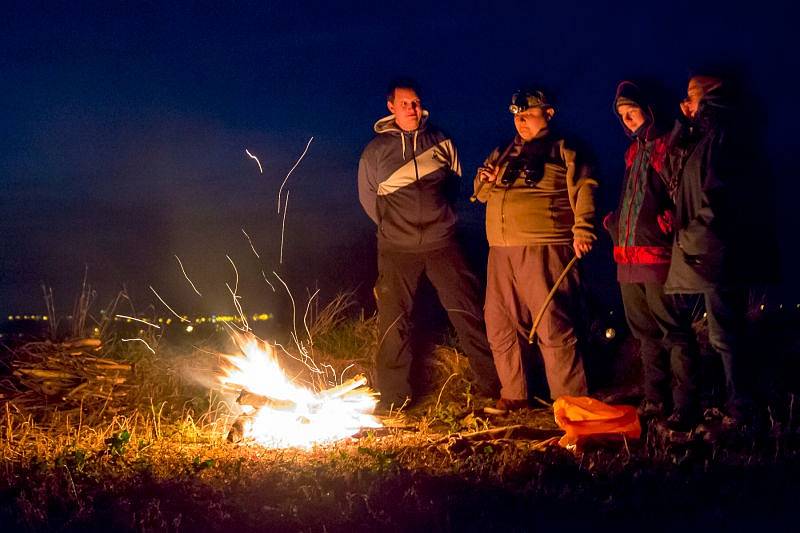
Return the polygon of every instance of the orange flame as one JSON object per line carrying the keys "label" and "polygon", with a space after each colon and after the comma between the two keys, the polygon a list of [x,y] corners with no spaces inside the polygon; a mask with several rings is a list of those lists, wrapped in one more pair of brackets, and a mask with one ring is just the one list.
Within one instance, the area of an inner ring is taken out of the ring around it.
{"label": "orange flame", "polygon": [[381,427],[380,421],[372,414],[377,403],[376,394],[366,386],[366,378],[355,378],[346,384],[317,392],[292,382],[278,363],[274,348],[249,334],[235,334],[241,354],[225,356],[232,366],[226,370],[221,382],[225,387],[249,392],[261,397],[261,407],[249,407],[247,414],[251,416],[244,423],[244,438],[253,440],[265,446],[278,448],[305,447],[337,441],[353,435],[362,429]]}

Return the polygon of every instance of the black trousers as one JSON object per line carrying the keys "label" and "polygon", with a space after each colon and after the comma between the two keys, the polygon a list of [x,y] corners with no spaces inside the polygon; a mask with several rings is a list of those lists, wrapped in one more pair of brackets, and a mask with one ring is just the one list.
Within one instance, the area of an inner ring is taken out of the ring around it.
{"label": "black trousers", "polygon": [[698,391],[698,368],[699,356],[692,327],[692,312],[701,299],[702,295],[673,295],[664,293],[663,284],[653,283],[620,283],[626,318],[632,333],[639,342],[643,366],[645,399],[669,407],[671,402],[673,410],[688,415],[697,415],[699,410]]}
{"label": "black trousers", "polygon": [[495,396],[499,385],[491,352],[486,338],[478,279],[468,268],[458,247],[450,246],[445,248],[422,253],[413,253],[378,250],[378,280],[376,285],[379,331],[379,341],[376,364],[377,387],[381,395],[381,402],[387,406],[393,403],[398,406],[411,396],[411,386],[409,376],[413,355],[411,348],[411,315],[417,290],[423,274],[429,279],[456,332],[460,344],[470,362],[471,367],[476,376],[479,393]]}
{"label": "black trousers", "polygon": [[752,401],[751,383],[746,373],[747,366],[743,360],[742,345],[746,324],[747,290],[738,288],[729,289],[717,288],[700,295],[704,298],[708,322],[709,342],[714,350],[720,355],[725,375],[726,393],[726,408],[729,414],[738,418],[748,414]]}

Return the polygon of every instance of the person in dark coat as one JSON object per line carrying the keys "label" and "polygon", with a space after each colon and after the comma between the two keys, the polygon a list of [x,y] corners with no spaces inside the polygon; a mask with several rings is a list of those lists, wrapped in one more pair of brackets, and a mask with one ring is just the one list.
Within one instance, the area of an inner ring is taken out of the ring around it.
{"label": "person in dark coat", "polygon": [[738,246],[743,229],[736,227],[744,219],[737,210],[736,199],[743,184],[742,169],[747,167],[738,162],[739,150],[731,128],[732,110],[729,105],[726,84],[720,79],[708,76],[696,76],[690,79],[686,97],[681,103],[682,118],[672,132],[668,149],[667,172],[678,185],[675,193],[676,213],[675,222],[676,232],[672,252],[672,259],[664,291],[673,294],[702,294],[707,314],[709,341],[713,349],[721,356],[726,386],[726,410],[729,425],[741,425],[748,415],[750,400],[742,371],[741,349],[747,302],[746,273],[741,270],[743,249]]}
{"label": "person in dark coat", "polygon": [[364,149],[359,162],[358,177],[359,198],[366,213],[376,224],[378,247],[378,278],[375,289],[378,311],[379,344],[376,357],[376,384],[381,396],[380,409],[399,408],[412,400],[411,365],[414,357],[412,338],[412,311],[423,276],[431,282],[454,328],[476,378],[476,390],[489,398],[496,395],[499,385],[482,318],[479,280],[470,270],[455,238],[456,218],[453,199],[447,193],[462,173],[456,146],[450,137],[428,122],[428,111],[424,110],[415,84],[410,80],[399,80],[392,83],[387,94],[387,107],[392,114],[377,121],[374,127],[376,135]]}
{"label": "person in dark coat", "polygon": [[664,168],[668,136],[656,122],[653,108],[637,84],[624,80],[617,87],[613,108],[631,142],[625,154],[625,174],[618,208],[604,218],[604,225],[611,235],[614,245],[613,253],[627,321],[633,335],[640,343],[644,380],[644,399],[639,409],[640,415],[647,418],[661,417],[672,411],[666,423],[675,429],[685,430],[699,419],[699,404],[697,399],[696,370],[697,351],[693,349],[694,332],[691,328],[691,313],[699,297],[665,294],[664,287],[671,261],[674,204],[670,196],[670,188],[674,191],[675,183],[665,179]]}

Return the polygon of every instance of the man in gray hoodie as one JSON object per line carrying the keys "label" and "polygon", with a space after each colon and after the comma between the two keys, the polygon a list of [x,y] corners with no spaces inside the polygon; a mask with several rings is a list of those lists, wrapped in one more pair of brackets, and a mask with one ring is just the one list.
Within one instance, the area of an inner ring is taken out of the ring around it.
{"label": "man in gray hoodie", "polygon": [[497,377],[482,321],[478,279],[468,268],[455,239],[456,216],[448,192],[461,173],[457,151],[451,139],[428,122],[428,112],[423,110],[416,85],[408,79],[391,84],[387,96],[387,107],[392,114],[376,122],[374,129],[377,135],[364,149],[359,163],[358,182],[360,201],[365,211],[377,225],[378,251],[378,279],[376,284],[379,330],[379,343],[376,364],[376,378],[383,408],[401,406],[412,395],[409,372],[413,356],[410,345],[411,315],[416,293],[423,275],[427,276],[436,291],[475,374],[479,392],[493,397],[498,387]]}

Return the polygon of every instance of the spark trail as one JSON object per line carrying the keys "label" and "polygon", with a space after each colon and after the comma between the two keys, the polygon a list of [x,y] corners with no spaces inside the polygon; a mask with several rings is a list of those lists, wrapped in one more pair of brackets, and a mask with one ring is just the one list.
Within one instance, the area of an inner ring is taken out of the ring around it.
{"label": "spark trail", "polygon": [[256,250],[254,246],[250,237],[244,229],[245,228],[241,228],[242,233],[244,234],[248,241],[253,252],[256,257],[256,258],[260,259],[260,256]]}
{"label": "spark trail", "polygon": [[161,297],[152,286],[149,286],[150,289],[157,297],[168,310],[181,321],[184,322],[188,322],[190,321],[181,316],[176,313]]}
{"label": "spark trail", "polygon": [[188,276],[180,259],[177,255],[174,255],[179,265],[184,276],[191,286],[194,291],[198,296],[202,297],[202,295]]}
{"label": "spark trail", "polygon": [[287,174],[279,189],[278,199],[277,202],[278,214],[280,214],[281,204],[281,197],[282,191],[291,174],[295,170],[306,154],[312,141],[313,141],[314,137],[312,136],[309,140],[303,152],[298,159],[294,165]]}
{"label": "spark trail", "polygon": [[285,202],[282,222],[281,235],[281,242],[280,249],[279,264],[282,264],[283,260],[283,251],[284,243],[285,227],[286,215],[288,208],[288,204],[289,194],[290,190],[287,190],[286,198]]}
{"label": "spark trail", "polygon": [[257,157],[250,153],[248,149],[245,149],[246,155],[255,160],[259,168],[261,174],[263,174],[263,169],[258,157]]}
{"label": "spark trail", "polygon": [[160,326],[153,324],[142,319],[125,315],[118,314],[114,316],[125,319],[127,319],[143,323],[147,325],[155,328],[160,329]]}
{"label": "spark trail", "polygon": [[131,338],[127,339],[119,339],[123,342],[130,342],[137,341],[143,343],[147,348],[150,351],[154,354],[156,354],[155,350],[150,346],[147,342],[140,338]]}

